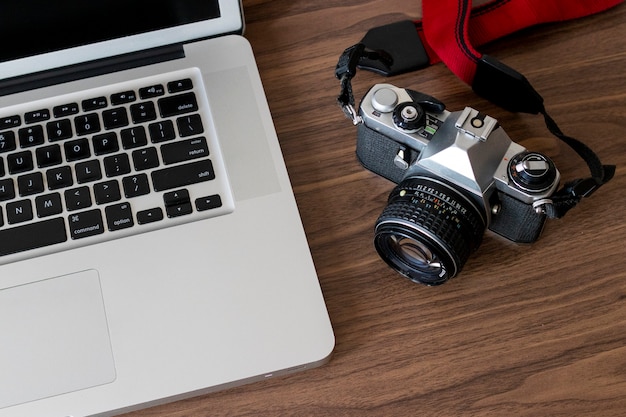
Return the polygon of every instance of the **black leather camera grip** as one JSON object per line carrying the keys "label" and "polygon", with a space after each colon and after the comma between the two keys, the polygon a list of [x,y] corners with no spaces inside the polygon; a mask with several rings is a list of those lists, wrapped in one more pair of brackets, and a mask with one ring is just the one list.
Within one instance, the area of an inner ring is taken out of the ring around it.
{"label": "black leather camera grip", "polygon": [[359,162],[367,169],[376,173],[397,184],[401,181],[406,173],[406,170],[397,166],[394,161],[400,150],[404,150],[405,154],[405,160],[409,165],[417,159],[419,152],[407,147],[404,147],[400,144],[379,133],[363,124],[357,125],[357,143],[356,152]]}
{"label": "black leather camera grip", "polygon": [[526,204],[502,192],[498,192],[499,205],[500,207],[497,214],[492,214],[491,221],[489,225],[489,229],[498,234],[516,243],[534,243],[539,237],[543,229],[546,218],[546,214],[537,213],[531,204]]}

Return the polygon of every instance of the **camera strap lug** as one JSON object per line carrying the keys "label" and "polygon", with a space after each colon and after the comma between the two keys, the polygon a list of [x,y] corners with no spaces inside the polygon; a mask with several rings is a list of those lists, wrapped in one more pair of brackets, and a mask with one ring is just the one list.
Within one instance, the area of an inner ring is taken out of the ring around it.
{"label": "camera strap lug", "polygon": [[547,214],[549,210],[546,208],[553,205],[553,200],[551,199],[542,199],[538,200],[533,203],[533,207],[535,210],[537,214]]}
{"label": "camera strap lug", "polygon": [[357,111],[352,104],[349,104],[342,106],[345,116],[352,120],[353,125],[357,125],[363,122],[363,119],[359,116]]}

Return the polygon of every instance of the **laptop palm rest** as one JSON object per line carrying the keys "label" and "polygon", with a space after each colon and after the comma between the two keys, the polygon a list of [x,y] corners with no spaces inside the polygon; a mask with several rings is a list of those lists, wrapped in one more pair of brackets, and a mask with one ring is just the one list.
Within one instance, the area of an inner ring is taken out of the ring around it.
{"label": "laptop palm rest", "polygon": [[[89,270],[7,289],[0,291],[0,380],[0,409],[13,405],[112,382],[116,377],[98,272]],[[22,320],[10,320],[11,317],[20,317]]]}

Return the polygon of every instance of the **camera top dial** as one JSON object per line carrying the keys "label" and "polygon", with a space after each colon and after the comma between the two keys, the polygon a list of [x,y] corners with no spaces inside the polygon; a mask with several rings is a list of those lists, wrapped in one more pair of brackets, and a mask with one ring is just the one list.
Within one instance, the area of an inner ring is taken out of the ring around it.
{"label": "camera top dial", "polygon": [[509,176],[516,186],[528,192],[542,192],[554,186],[558,174],[556,168],[551,160],[544,155],[536,152],[530,152],[526,151],[518,154],[509,161]]}
{"label": "camera top dial", "polygon": [[409,132],[414,132],[426,125],[426,115],[422,107],[418,103],[412,102],[405,102],[396,107],[393,112],[393,120],[396,126]]}

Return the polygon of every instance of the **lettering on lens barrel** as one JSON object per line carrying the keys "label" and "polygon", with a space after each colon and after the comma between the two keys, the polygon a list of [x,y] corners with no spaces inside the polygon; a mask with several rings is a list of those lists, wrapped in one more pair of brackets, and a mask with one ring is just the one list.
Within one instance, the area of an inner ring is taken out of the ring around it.
{"label": "lettering on lens barrel", "polygon": [[387,84],[373,86],[361,102],[359,113],[362,121],[357,127],[357,157],[365,168],[398,184],[389,195],[388,203],[376,223],[374,243],[379,254],[392,268],[413,281],[428,285],[438,285],[459,274],[468,259],[479,247],[486,227],[515,243],[532,243],[540,236],[546,216],[534,208],[534,203],[550,198],[559,184],[560,174],[549,158],[537,152],[530,152],[511,140],[496,120],[469,107],[457,112],[449,112],[439,100],[425,94]]}

